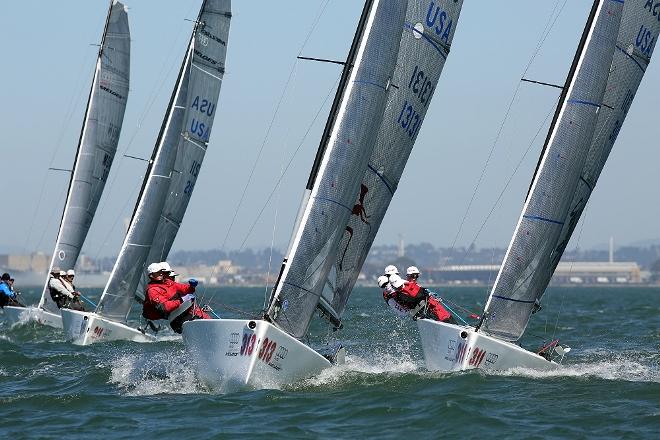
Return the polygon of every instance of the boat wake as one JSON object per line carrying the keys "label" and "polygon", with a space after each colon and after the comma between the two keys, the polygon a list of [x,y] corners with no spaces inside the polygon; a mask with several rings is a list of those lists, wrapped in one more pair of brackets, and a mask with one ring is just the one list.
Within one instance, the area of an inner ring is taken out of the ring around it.
{"label": "boat wake", "polygon": [[624,353],[600,352],[597,359],[588,360],[578,363],[561,365],[558,369],[545,371],[522,368],[516,368],[504,371],[492,372],[487,374],[506,376],[521,376],[541,379],[546,378],[566,377],[593,378],[616,381],[660,383],[660,359],[657,354],[633,352]]}
{"label": "boat wake", "polygon": [[196,378],[192,366],[184,349],[175,349],[158,352],[123,354],[110,363],[111,374],[109,382],[116,385],[128,396],[143,396],[163,394],[197,394],[209,392]]}
{"label": "boat wake", "polygon": [[345,364],[334,366],[323,371],[319,375],[302,381],[293,388],[322,387],[330,386],[334,387],[351,386],[357,384],[368,385],[372,383],[378,383],[406,375],[420,373],[421,365],[409,356],[402,356],[389,353],[376,353],[365,356],[355,355],[347,355]]}

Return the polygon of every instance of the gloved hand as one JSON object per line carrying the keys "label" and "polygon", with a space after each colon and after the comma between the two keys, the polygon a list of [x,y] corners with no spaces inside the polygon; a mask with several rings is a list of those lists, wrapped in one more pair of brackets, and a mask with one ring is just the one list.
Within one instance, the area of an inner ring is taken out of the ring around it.
{"label": "gloved hand", "polygon": [[195,299],[195,295],[193,294],[187,294],[181,298],[182,302],[185,302],[189,300],[194,301]]}
{"label": "gloved hand", "polygon": [[190,278],[188,282],[192,287],[196,287],[198,284],[198,280],[197,280],[193,278]]}

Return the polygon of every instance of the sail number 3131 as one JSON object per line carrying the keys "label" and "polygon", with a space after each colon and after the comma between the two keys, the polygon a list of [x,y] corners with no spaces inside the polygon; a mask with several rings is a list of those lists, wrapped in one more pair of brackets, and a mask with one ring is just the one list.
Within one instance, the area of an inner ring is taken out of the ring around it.
{"label": "sail number 3131", "polygon": [[[412,92],[413,96],[417,98],[424,108],[428,105],[434,89],[433,83],[419,66],[415,66],[414,70],[410,78],[408,85],[408,89]],[[412,103],[406,100],[403,105],[397,121],[406,132],[411,139],[415,137],[422,124],[423,116],[420,112],[416,110]]]}

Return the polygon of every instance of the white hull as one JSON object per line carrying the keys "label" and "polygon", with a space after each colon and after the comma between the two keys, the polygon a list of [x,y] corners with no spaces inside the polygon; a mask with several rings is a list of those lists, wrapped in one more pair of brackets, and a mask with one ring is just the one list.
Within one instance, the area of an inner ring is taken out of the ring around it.
{"label": "white hull", "polygon": [[199,379],[207,385],[225,392],[231,392],[243,389],[277,388],[317,374],[332,365],[330,361],[314,350],[266,321],[255,320],[211,319],[190,321],[183,324],[183,339],[188,351],[194,359]]}
{"label": "white hull", "polygon": [[62,319],[60,315],[46,311],[40,308],[31,306],[27,307],[6,306],[4,309],[0,309],[0,316],[2,316],[2,320],[10,325],[14,325],[23,322],[35,321],[40,324],[56,328],[62,329]]}
{"label": "white hull", "polygon": [[514,344],[497,339],[475,331],[474,327],[456,325],[421,318],[417,323],[420,334],[425,360],[426,368],[433,371],[459,371],[477,368],[488,370],[505,370],[518,367],[542,370],[555,369],[558,365],[535,353],[526,350]]}
{"label": "white hull", "polygon": [[139,329],[133,328],[121,323],[109,320],[92,312],[84,312],[67,309],[61,309],[63,327],[66,339],[77,345],[90,345],[91,343],[124,340],[138,342],[152,342],[156,341],[155,336],[141,332]]}

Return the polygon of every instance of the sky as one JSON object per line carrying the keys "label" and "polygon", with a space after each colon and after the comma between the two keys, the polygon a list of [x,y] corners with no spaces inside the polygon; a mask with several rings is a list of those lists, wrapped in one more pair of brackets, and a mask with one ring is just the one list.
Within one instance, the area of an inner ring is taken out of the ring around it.
{"label": "sky", "polygon": [[[520,83],[521,77],[563,85],[592,2],[588,0],[548,1],[509,0],[495,3],[465,0],[450,54],[400,184],[376,239],[377,244],[429,242],[437,246],[508,246],[544,140],[559,91],[549,87]],[[342,60],[346,57],[362,5],[358,0],[314,0],[250,1],[234,0],[225,75],[209,147],[173,251],[182,250],[275,246],[285,250],[340,73],[340,65],[295,60],[297,55]],[[68,0],[55,2],[5,2],[0,19],[3,65],[0,71],[2,195],[4,213],[0,217],[0,252],[52,252],[61,216],[69,175],[47,169],[72,167],[108,2],[101,0]],[[118,152],[83,252],[92,257],[117,255],[145,172],[145,163],[125,156],[150,157],[201,0],[127,0],[131,33],[131,86]],[[655,120],[660,73],[657,62],[651,62],[613,151],[569,248],[604,245],[612,235],[619,246],[660,238],[657,165],[660,161]],[[535,51],[548,21],[555,23],[534,57]],[[505,122],[505,113],[518,87],[513,104]],[[555,22],[553,13],[564,5]],[[284,168],[286,172],[273,192]]]}

